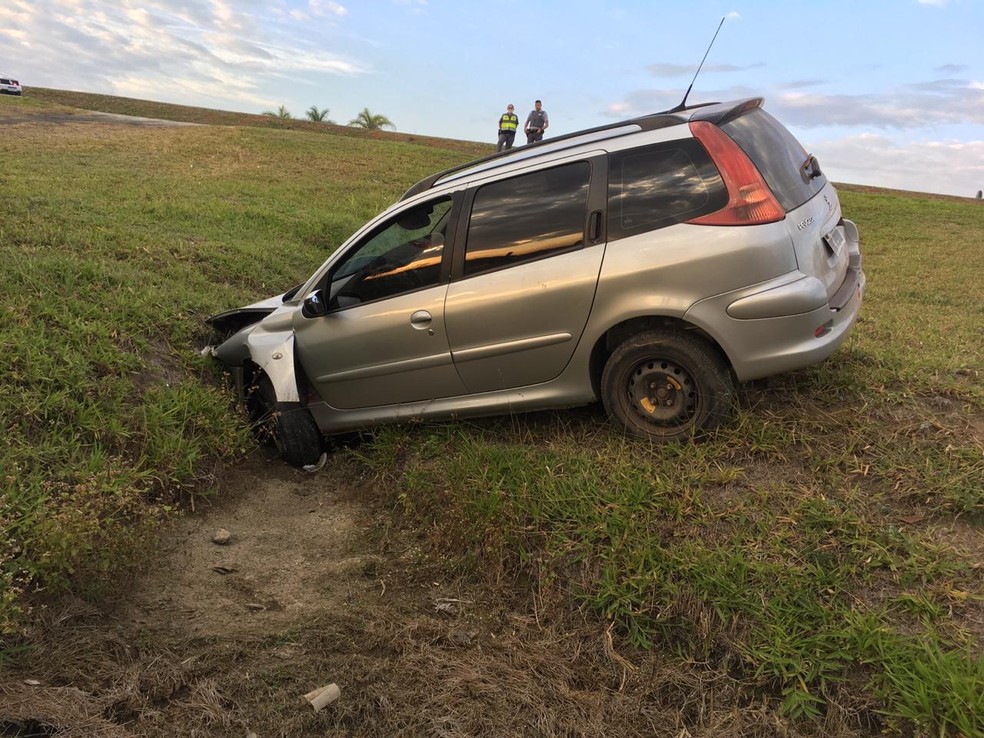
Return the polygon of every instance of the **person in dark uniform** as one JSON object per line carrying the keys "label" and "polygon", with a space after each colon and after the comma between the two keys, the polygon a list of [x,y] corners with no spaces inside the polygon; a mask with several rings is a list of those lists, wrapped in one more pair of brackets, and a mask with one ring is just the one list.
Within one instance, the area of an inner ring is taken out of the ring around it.
{"label": "person in dark uniform", "polygon": [[534,109],[529,114],[524,125],[524,131],[527,136],[527,141],[529,145],[542,139],[545,131],[549,125],[549,120],[546,111],[542,110],[542,104],[540,100],[536,100]]}

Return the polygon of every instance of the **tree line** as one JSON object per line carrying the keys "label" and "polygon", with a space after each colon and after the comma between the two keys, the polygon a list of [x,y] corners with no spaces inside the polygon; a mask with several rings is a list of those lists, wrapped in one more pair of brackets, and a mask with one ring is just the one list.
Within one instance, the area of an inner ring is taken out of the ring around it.
{"label": "tree line", "polygon": [[[380,114],[373,114],[368,108],[364,108],[348,125],[364,128],[368,130],[378,130],[386,127],[395,128],[394,124],[385,116]],[[321,109],[313,105],[305,112],[305,116],[309,121],[335,124],[335,122],[327,118],[329,111],[328,107]],[[294,118],[284,105],[280,105],[278,111],[264,111],[263,115],[271,116],[286,120]]]}

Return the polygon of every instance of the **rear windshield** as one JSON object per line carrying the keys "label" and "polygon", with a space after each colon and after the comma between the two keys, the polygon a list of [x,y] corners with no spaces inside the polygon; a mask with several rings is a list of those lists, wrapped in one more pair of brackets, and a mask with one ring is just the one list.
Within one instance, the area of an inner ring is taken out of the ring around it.
{"label": "rear windshield", "polygon": [[759,107],[719,125],[743,150],[755,164],[786,211],[793,210],[810,199],[826,185],[827,181],[815,160],[808,162],[809,154],[788,130],[768,113]]}

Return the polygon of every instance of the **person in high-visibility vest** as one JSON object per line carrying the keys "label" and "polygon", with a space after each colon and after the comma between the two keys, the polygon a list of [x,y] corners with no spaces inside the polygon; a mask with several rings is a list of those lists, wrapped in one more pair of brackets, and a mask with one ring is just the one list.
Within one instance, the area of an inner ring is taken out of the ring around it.
{"label": "person in high-visibility vest", "polygon": [[511,149],[513,144],[518,127],[518,117],[514,113],[514,105],[508,104],[505,112],[500,118],[498,124],[498,136],[496,152],[506,149]]}

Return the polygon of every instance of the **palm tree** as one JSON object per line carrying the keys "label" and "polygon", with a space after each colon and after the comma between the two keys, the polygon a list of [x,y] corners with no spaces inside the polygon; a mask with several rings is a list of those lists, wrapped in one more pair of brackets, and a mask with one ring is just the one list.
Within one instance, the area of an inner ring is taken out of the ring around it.
{"label": "palm tree", "polygon": [[382,115],[378,114],[372,114],[368,108],[364,108],[348,125],[364,128],[368,130],[378,130],[384,127],[390,127],[395,129],[395,127],[389,119]]}
{"label": "palm tree", "polygon": [[321,122],[334,124],[332,120],[327,120],[328,108],[320,109],[313,105],[306,111],[306,115],[309,120],[313,122]]}
{"label": "palm tree", "polygon": [[280,105],[279,110],[275,112],[273,111],[264,111],[263,115],[271,116],[286,120],[293,117],[284,105]]}

